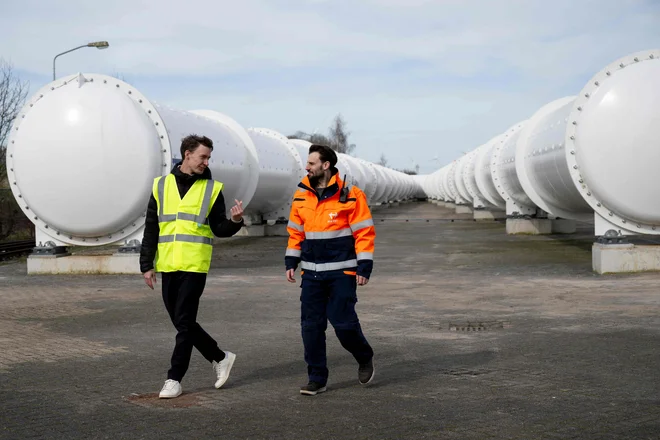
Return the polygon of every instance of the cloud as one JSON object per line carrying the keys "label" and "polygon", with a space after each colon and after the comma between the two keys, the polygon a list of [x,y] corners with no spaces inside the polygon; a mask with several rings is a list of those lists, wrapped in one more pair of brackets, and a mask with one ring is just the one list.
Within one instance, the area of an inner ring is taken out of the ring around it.
{"label": "cloud", "polygon": [[[626,0],[582,1],[556,0],[551,6],[545,2],[522,0],[495,3],[487,0],[457,1],[399,1],[389,0],[314,2],[305,1],[291,2],[258,0],[165,2],[116,0],[100,9],[85,1],[73,0],[45,9],[33,0],[19,6],[10,4],[0,23],[13,37],[0,43],[0,53],[11,53],[15,62],[30,71],[42,71],[54,54],[91,39],[103,39],[111,41],[112,49],[101,54],[79,53],[67,55],[104,69],[120,68],[129,72],[152,75],[188,74],[199,75],[241,73],[264,69],[332,66],[346,68],[357,66],[384,67],[401,58],[428,62],[439,72],[460,75],[473,75],[493,68],[491,60],[536,74],[562,72],[559,66],[590,58],[593,51],[602,52],[594,43],[608,38],[619,43],[638,39],[641,34],[657,32],[643,2]],[[18,40],[22,49],[16,50]]]}
{"label": "cloud", "polygon": [[184,109],[210,108],[225,112],[248,126],[261,126],[283,131],[325,129],[334,115],[341,112],[346,118],[360,156],[376,161],[383,151],[394,165],[406,166],[411,155],[430,172],[434,166],[426,158],[438,156],[443,163],[480,145],[555,98],[577,93],[590,77],[612,61],[631,52],[654,48],[660,36],[660,5],[655,1],[631,0],[557,0],[552,3],[528,0],[491,1],[487,0],[297,0],[188,1],[118,0],[103,5],[77,0],[61,3],[28,0],[4,5],[0,23],[7,38],[0,39],[0,56],[8,59],[37,86],[49,80],[53,55],[91,40],[109,40],[110,50],[81,49],[57,59],[58,75],[84,71],[121,75],[152,99]]}

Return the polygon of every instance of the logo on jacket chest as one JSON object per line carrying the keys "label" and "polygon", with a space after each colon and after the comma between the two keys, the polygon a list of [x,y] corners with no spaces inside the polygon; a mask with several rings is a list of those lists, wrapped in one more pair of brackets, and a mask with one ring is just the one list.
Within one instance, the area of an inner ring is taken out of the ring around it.
{"label": "logo on jacket chest", "polygon": [[328,223],[335,223],[337,222],[337,218],[338,214],[337,212],[331,212],[328,214],[329,218]]}

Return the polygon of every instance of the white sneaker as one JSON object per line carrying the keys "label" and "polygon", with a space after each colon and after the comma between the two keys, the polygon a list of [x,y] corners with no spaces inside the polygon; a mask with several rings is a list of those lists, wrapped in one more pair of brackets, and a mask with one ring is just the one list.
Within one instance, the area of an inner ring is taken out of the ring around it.
{"label": "white sneaker", "polygon": [[173,398],[177,397],[182,394],[182,388],[179,382],[174,380],[168,379],[165,383],[161,391],[160,390],[159,398]]}
{"label": "white sneaker", "polygon": [[218,362],[213,361],[212,365],[215,372],[217,376],[217,380],[215,383],[215,388],[220,388],[227,380],[232,367],[236,358],[235,354],[225,350],[225,357],[222,361]]}

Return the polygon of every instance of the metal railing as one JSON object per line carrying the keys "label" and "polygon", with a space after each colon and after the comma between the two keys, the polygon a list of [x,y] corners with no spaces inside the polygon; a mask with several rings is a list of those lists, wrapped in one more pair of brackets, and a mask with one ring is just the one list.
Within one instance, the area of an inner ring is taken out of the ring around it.
{"label": "metal railing", "polygon": [[29,254],[35,246],[34,240],[19,240],[17,241],[11,241],[0,243],[0,260],[11,258],[22,255]]}

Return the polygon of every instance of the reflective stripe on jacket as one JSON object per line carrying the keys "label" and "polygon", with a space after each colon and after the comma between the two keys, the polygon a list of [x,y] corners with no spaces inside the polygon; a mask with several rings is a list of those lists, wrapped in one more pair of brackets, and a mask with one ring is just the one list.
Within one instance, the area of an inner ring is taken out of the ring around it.
{"label": "reflective stripe on jacket", "polygon": [[320,198],[311,185],[307,176],[303,179],[294,195],[287,228],[289,238],[285,256],[286,269],[297,268],[299,263],[302,271],[320,272],[341,271],[369,277],[372,271],[375,236],[375,229],[365,194],[355,186],[346,187],[347,195],[345,203],[340,202],[340,192],[344,183],[336,172]]}
{"label": "reflective stripe on jacket", "polygon": [[181,200],[175,177],[172,173],[164,177],[159,177],[154,180],[153,193],[157,203],[159,227],[158,249],[156,255],[155,271],[160,272],[185,271],[190,272],[208,273],[212,255],[213,234],[208,223],[208,215],[215,201],[223,188],[223,183],[206,179],[196,180]]}

